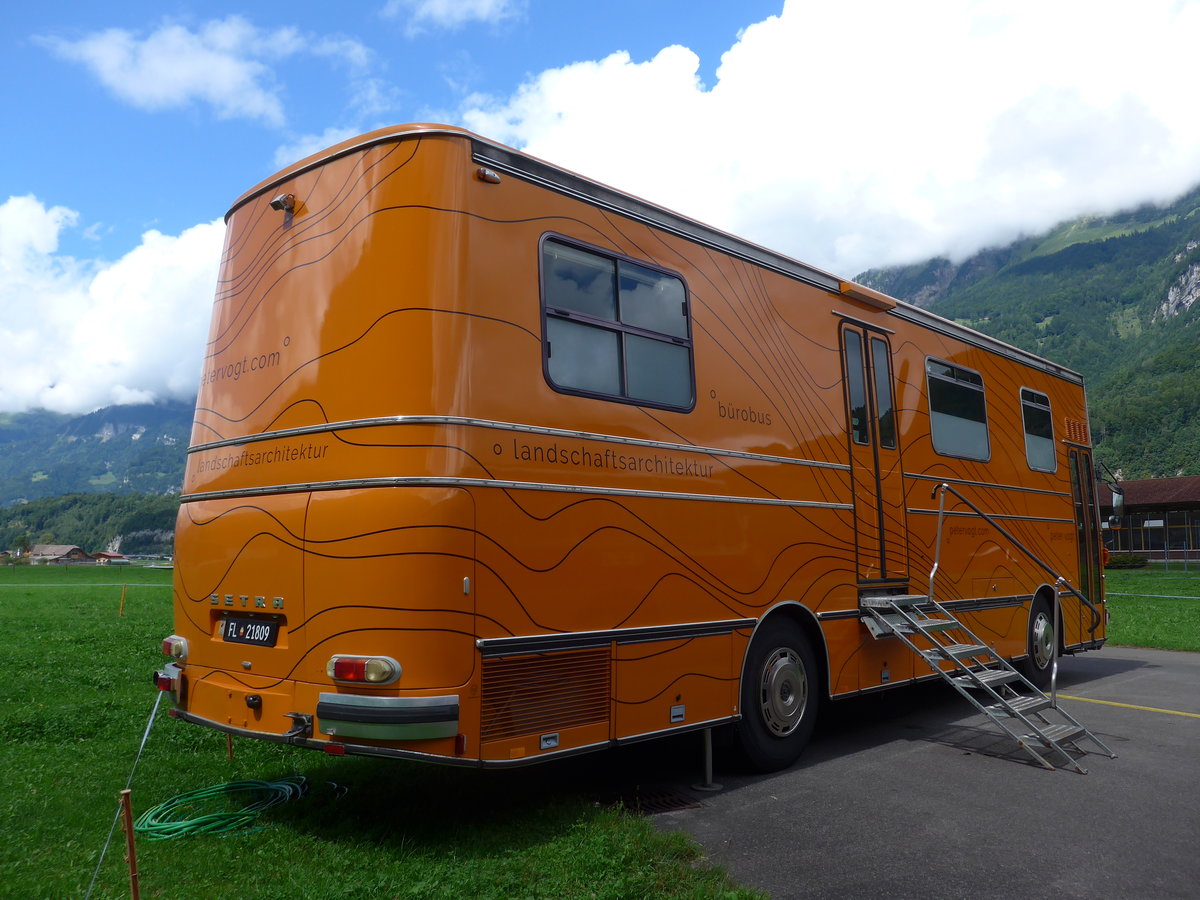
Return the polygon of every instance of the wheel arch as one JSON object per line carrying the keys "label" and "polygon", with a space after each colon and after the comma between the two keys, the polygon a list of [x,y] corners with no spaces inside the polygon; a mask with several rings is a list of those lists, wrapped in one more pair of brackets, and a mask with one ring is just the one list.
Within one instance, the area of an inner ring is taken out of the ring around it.
{"label": "wheel arch", "polygon": [[774,606],[760,617],[747,642],[740,668],[739,685],[746,677],[746,668],[751,648],[758,633],[769,620],[787,619],[796,624],[809,641],[817,658],[817,667],[820,680],[819,691],[822,699],[829,699],[829,656],[823,631],[815,614],[803,604],[797,601],[783,601]]}
{"label": "wheel arch", "polygon": [[[1030,616],[1037,600],[1044,599],[1053,614],[1056,607],[1057,593],[1055,586],[1048,583],[1043,583],[1033,593],[1030,598]],[[1055,623],[1056,639],[1060,656],[1064,651],[1065,646],[1063,621],[1064,615],[1061,609],[1061,602],[1059,602],[1059,621]]]}

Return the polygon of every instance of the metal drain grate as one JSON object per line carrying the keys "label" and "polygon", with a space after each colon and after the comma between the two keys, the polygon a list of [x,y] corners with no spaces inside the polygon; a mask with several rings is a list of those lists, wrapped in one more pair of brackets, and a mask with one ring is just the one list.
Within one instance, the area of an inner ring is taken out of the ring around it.
{"label": "metal drain grate", "polygon": [[682,790],[668,787],[658,788],[639,788],[629,791],[623,792],[611,801],[613,805],[619,804],[632,813],[643,815],[651,815],[682,810],[701,808],[707,804]]}

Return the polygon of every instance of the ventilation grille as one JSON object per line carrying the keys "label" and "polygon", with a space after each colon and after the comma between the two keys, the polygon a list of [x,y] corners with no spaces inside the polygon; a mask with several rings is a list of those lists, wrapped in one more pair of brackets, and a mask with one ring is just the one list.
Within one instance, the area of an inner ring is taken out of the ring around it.
{"label": "ventilation grille", "polygon": [[560,730],[571,727],[607,721],[609,716],[610,678],[609,647],[591,650],[484,660],[482,671],[482,739],[486,741]]}
{"label": "ventilation grille", "polygon": [[1066,418],[1067,434],[1067,439],[1071,442],[1084,445],[1090,445],[1087,422],[1071,418]]}

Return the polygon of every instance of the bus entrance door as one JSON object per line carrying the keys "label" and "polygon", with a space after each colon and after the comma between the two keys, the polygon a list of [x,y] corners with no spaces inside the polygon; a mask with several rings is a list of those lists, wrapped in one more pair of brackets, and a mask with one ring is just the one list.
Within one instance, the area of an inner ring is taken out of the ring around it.
{"label": "bus entrance door", "polygon": [[[1102,587],[1102,571],[1099,517],[1094,488],[1095,479],[1090,451],[1082,448],[1072,448],[1069,453],[1070,473],[1074,511],[1078,565],[1075,587],[1096,607],[1103,600]],[[1063,626],[1065,643],[1070,644],[1094,639],[1099,636],[1094,631],[1098,617],[1083,604],[1071,603],[1063,606]],[[1073,608],[1078,609],[1078,617],[1068,617],[1067,610]]]}
{"label": "bus entrance door", "polygon": [[889,342],[886,334],[856,323],[846,322],[842,329],[842,345],[855,516],[857,577],[860,585],[904,582],[908,575],[908,542],[904,501],[902,467],[894,400],[893,378]]}

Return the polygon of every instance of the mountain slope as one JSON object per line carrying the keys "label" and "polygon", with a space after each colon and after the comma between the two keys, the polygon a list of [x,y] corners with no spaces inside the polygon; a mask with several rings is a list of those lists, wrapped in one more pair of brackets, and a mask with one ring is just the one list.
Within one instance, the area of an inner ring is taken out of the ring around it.
{"label": "mountain slope", "polygon": [[179,491],[193,415],[191,404],[167,403],[151,405],[109,407],[83,416],[74,417],[43,411],[0,415],[0,507],[17,502],[74,493],[160,494]]}
{"label": "mountain slope", "polygon": [[1047,233],[981,252],[959,264],[939,258],[909,266],[863,272],[856,280],[1080,371],[1087,378],[1098,456],[1129,478],[1200,473],[1200,269],[1200,191],[1198,187],[1166,207],[1147,206],[1103,218],[1087,218],[1065,223]]}

